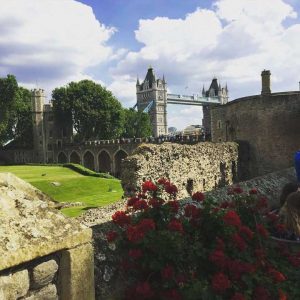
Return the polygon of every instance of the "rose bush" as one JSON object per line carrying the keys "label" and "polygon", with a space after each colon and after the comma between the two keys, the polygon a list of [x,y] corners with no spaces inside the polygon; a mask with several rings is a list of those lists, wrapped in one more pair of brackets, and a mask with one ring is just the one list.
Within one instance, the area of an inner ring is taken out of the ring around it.
{"label": "rose bush", "polygon": [[234,300],[253,299],[258,300],[271,299],[300,299],[300,253],[290,253],[284,244],[271,244],[269,237],[270,230],[278,227],[282,229],[282,224],[278,224],[278,218],[268,211],[267,199],[259,194],[255,188],[245,192],[238,186],[228,191],[232,199],[219,203],[213,199],[205,199],[204,194],[200,192],[194,194],[191,201],[181,205],[176,199],[177,187],[165,179],[159,179],[157,183],[149,181],[144,182],[141,188],[141,192],[128,200],[126,209],[115,213],[112,217],[116,229],[107,233],[107,241],[115,244],[124,253],[120,259],[120,270],[126,279],[127,289],[121,299],[173,299],[227,299]]}

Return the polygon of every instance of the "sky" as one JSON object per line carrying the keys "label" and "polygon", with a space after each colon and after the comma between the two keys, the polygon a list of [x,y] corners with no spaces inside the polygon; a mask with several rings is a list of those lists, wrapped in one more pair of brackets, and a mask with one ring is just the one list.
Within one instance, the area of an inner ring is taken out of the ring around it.
{"label": "sky", "polygon": [[[110,89],[125,107],[133,107],[136,101],[135,86],[137,75],[142,82],[150,64],[158,77],[165,76],[169,93],[196,94],[201,92],[203,85],[208,88],[213,77],[217,77],[222,85],[228,84],[230,100],[240,97],[261,93],[261,70],[266,69],[271,70],[272,92],[299,90],[300,52],[300,0],[294,0],[136,0],[0,0],[0,77],[12,74],[16,76],[19,84],[28,88],[44,88],[49,102],[53,88],[63,86],[72,81],[91,79]],[[168,125],[181,129],[191,124],[202,124],[202,108],[195,106],[183,106],[168,104]]]}

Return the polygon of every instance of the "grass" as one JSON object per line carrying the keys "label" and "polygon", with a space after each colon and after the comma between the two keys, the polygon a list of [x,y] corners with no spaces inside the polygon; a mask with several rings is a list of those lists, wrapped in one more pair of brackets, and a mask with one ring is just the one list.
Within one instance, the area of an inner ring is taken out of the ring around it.
{"label": "grass", "polygon": [[[70,169],[59,166],[37,166],[19,165],[17,166],[0,166],[0,172],[10,172],[28,182],[48,195],[57,202],[80,202],[84,203],[84,206],[61,209],[63,213],[68,216],[78,216],[88,208],[91,207],[95,207],[104,206],[117,201],[122,198],[123,192],[119,179],[108,179],[82,175]],[[52,182],[56,182],[60,184],[59,186],[55,186]]]}

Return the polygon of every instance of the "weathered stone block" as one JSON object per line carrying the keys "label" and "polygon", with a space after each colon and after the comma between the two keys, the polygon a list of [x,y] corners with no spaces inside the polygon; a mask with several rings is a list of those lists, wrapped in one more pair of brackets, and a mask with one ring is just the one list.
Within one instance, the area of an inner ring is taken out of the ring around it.
{"label": "weathered stone block", "polygon": [[32,273],[31,280],[31,284],[32,288],[37,289],[47,285],[47,284],[51,283],[58,269],[58,266],[55,260],[51,260],[47,261],[40,264],[33,268]]}
{"label": "weathered stone block", "polygon": [[26,295],[29,289],[29,278],[28,271],[26,270],[22,270],[6,276],[1,276],[0,279],[0,300],[14,300],[18,298]]}
{"label": "weathered stone block", "polygon": [[49,284],[41,289],[34,292],[28,297],[24,298],[24,300],[58,300],[57,288],[56,287],[54,284]]}
{"label": "weathered stone block", "polygon": [[59,282],[60,298],[62,300],[83,300],[81,299],[91,300],[95,299],[94,278],[94,262],[93,249],[92,244],[88,243],[75,248],[63,251],[61,256],[60,263],[58,282]]}

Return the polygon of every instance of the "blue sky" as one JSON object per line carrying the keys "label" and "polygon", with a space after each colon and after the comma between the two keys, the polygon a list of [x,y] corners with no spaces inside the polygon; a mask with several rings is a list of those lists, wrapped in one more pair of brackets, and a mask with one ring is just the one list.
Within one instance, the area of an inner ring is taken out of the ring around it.
{"label": "blue sky", "polygon": [[[29,88],[41,87],[45,89],[50,101],[52,89],[68,83],[86,78],[96,81],[110,89],[126,108],[135,104],[135,86],[136,76],[143,80],[149,65],[153,66],[158,78],[164,74],[168,84],[169,92],[195,94],[201,91],[203,84],[208,87],[213,76],[217,76],[222,85],[228,84],[231,100],[239,97],[260,93],[260,74],[263,69],[270,69],[272,74],[272,91],[298,90],[300,78],[300,43],[298,42],[300,34],[300,0],[294,0],[132,0],[0,0],[0,76],[13,73],[21,84]],[[201,107],[168,105],[168,125],[181,129],[190,124],[201,124],[202,112]]]}

